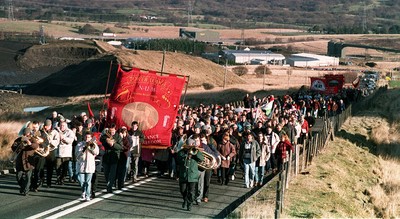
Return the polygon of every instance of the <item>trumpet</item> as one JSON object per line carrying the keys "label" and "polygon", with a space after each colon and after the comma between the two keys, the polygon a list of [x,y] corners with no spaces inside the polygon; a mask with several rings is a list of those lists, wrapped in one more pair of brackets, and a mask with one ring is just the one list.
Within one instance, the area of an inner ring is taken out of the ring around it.
{"label": "trumpet", "polygon": [[189,152],[187,153],[193,156],[197,154],[199,150],[196,146],[191,146],[184,144],[183,146],[182,144],[182,148],[183,150],[187,150]]}
{"label": "trumpet", "polygon": [[93,140],[90,141],[85,143],[85,145],[82,152],[85,152],[87,150],[92,151],[94,150],[96,146],[96,142]]}

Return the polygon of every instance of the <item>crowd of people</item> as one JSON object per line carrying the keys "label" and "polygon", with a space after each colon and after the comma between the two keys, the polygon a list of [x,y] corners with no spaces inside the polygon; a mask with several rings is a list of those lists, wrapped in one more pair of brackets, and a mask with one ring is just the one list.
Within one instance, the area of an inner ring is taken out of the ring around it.
{"label": "crowd of people", "polygon": [[[106,182],[106,191],[111,194],[114,189],[122,189],[127,181],[137,182],[139,174],[148,177],[150,165],[155,164],[159,176],[178,180],[181,194],[183,199],[182,208],[190,211],[193,205],[209,201],[211,178],[216,177],[219,186],[229,186],[230,181],[237,180],[237,171],[243,170],[243,187],[250,188],[264,185],[266,174],[274,174],[281,170],[288,159],[288,151],[293,151],[296,144],[302,144],[308,139],[317,118],[340,114],[353,101],[358,99],[360,92],[354,89],[343,89],[340,93],[333,95],[323,95],[306,91],[278,97],[271,95],[260,98],[247,94],[243,99],[241,106],[211,104],[194,106],[180,105],[173,129],[170,148],[155,150],[142,148],[145,137],[139,126],[138,121],[132,121],[129,127],[117,127],[113,124],[106,128],[106,111],[101,110],[98,117],[88,117],[84,112],[68,120],[60,113],[55,112],[42,123],[37,121],[28,122],[12,146],[15,156],[16,174],[21,194],[26,195],[30,192],[38,192],[40,187],[52,187],[54,170],[56,174],[55,184],[62,185],[67,181],[71,183],[78,181],[82,190],[81,201],[89,201],[94,198],[98,187],[98,174],[103,170]],[[219,164],[208,168],[206,160],[211,157]],[[273,107],[268,110],[268,105]]]}

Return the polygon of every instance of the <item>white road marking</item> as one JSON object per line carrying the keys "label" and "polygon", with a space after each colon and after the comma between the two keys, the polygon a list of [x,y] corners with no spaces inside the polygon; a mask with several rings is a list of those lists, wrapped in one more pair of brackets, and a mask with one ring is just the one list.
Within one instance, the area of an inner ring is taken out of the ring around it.
{"label": "white road marking", "polygon": [[[83,202],[78,199],[64,204],[48,210],[29,217],[26,219],[33,219],[42,218],[46,215],[53,214],[51,213],[58,212],[58,213],[45,218],[52,219],[53,219],[61,217],[81,209],[96,203],[103,200],[107,199],[117,194],[119,194],[123,192],[145,183],[149,182],[157,178],[158,177],[153,177],[143,180],[141,180],[138,182],[127,186],[121,190],[117,190],[112,193],[105,194],[100,197],[94,199],[90,201]],[[101,194],[107,190],[104,190],[101,192],[96,193],[96,196]],[[73,207],[69,208],[67,207],[69,207],[76,204],[79,204]]]}

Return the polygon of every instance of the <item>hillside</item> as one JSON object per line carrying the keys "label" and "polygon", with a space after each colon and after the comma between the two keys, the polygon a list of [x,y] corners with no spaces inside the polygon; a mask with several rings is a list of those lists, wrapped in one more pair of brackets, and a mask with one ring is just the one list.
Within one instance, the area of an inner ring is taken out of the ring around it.
{"label": "hillside", "polygon": [[[117,49],[106,43],[98,41],[92,43],[86,47],[78,46],[68,42],[54,43],[43,46],[34,46],[28,49],[26,53],[20,57],[19,62],[24,66],[28,66],[32,68],[44,67],[53,65],[60,65],[61,56],[65,58],[61,60],[76,60],[72,58],[89,57],[78,64],[70,65],[55,73],[31,85],[24,89],[24,93],[32,95],[57,96],[73,96],[93,94],[104,94],[107,86],[107,79],[110,72],[110,79],[108,85],[108,93],[112,91],[117,69],[117,64],[121,64],[125,68],[130,68],[135,67],[140,69],[161,71],[163,57],[163,53],[158,51],[135,51],[124,49]],[[164,62],[164,72],[189,76],[189,87],[201,87],[205,84],[211,84],[215,86],[223,86],[225,71],[223,67],[205,59],[180,53],[166,52]],[[231,71],[227,71],[227,84],[245,84],[246,82]],[[41,62],[46,66],[41,66],[36,60],[41,59],[46,56],[46,62]]]}
{"label": "hillside", "polygon": [[305,1],[295,0],[263,1],[259,0],[237,1],[219,0],[221,1],[207,0],[198,1],[190,0],[171,0],[123,1],[117,0],[105,1],[101,0],[85,1],[72,0],[67,2],[48,0],[40,0],[36,1],[14,1],[14,8],[19,12],[14,14],[17,19],[30,19],[76,21],[87,21],[118,22],[122,23],[139,22],[149,25],[161,22],[176,25],[189,24],[193,26],[204,24],[212,24],[219,26],[242,28],[279,27],[295,27],[310,28],[314,31],[333,31],[337,33],[367,33],[371,31],[382,33],[398,33],[399,10],[400,5],[394,0],[361,1],[357,0],[315,0]]}

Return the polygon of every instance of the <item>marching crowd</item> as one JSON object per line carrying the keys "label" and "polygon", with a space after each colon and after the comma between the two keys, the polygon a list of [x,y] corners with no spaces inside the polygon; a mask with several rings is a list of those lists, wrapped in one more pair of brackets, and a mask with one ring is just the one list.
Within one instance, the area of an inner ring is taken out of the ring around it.
{"label": "marching crowd", "polygon": [[[294,149],[294,145],[301,144],[308,138],[317,118],[339,114],[352,102],[360,96],[360,91],[353,89],[343,89],[340,93],[328,96],[305,91],[279,97],[271,95],[261,98],[245,96],[240,107],[227,104],[222,106],[214,104],[191,107],[186,105],[179,106],[171,140],[171,147],[159,150],[143,149],[142,144],[145,138],[138,121],[132,121],[129,127],[117,127],[113,124],[106,128],[106,112],[101,110],[98,117],[88,117],[84,112],[67,120],[62,114],[55,112],[43,122],[35,121],[30,122],[23,128],[12,146],[15,157],[16,175],[21,195],[27,195],[29,191],[38,192],[40,187],[52,187],[54,183],[61,185],[67,182],[79,182],[82,192],[81,201],[89,201],[94,198],[98,187],[98,175],[100,171],[104,172],[107,193],[112,193],[114,189],[122,189],[126,181],[137,182],[139,174],[148,177],[150,165],[156,164],[159,176],[167,176],[178,181],[183,200],[182,207],[190,211],[193,205],[209,201],[210,182],[213,175],[221,186],[228,186],[230,181],[235,179],[237,170],[243,169],[243,187],[250,188],[263,185],[266,174],[273,174],[281,170],[288,157],[288,152]],[[210,166],[210,159],[218,163]],[[53,182],[54,171],[57,181]]]}

